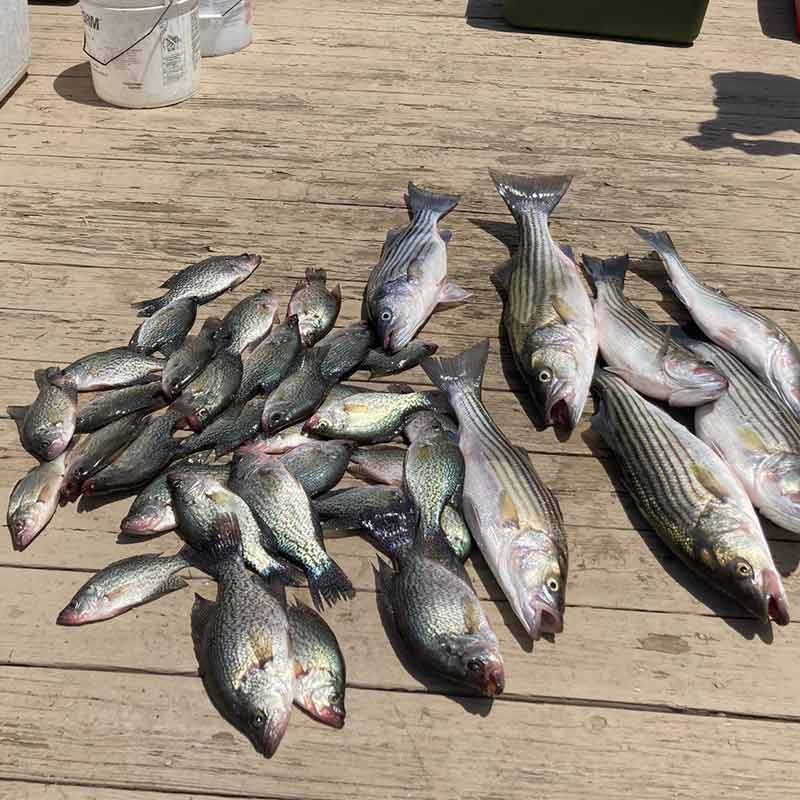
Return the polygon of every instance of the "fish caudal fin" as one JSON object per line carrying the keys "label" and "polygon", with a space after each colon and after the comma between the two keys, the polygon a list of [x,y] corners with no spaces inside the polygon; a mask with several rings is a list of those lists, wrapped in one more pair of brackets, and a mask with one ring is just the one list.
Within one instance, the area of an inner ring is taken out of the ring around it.
{"label": "fish caudal fin", "polygon": [[526,215],[539,213],[549,215],[558,204],[568,189],[572,180],[572,176],[556,175],[558,176],[538,175],[528,177],[509,174],[501,174],[490,170],[490,174],[497,190],[506,203],[511,213],[518,220]]}
{"label": "fish caudal fin", "polygon": [[629,255],[616,256],[606,259],[600,259],[584,254],[582,260],[585,269],[596,285],[603,283],[615,286],[622,290],[624,284],[625,276],[630,263]]}
{"label": "fish caudal fin", "polygon": [[131,307],[137,310],[137,316],[144,317],[149,317],[168,304],[165,299],[166,295],[160,297],[132,303]]}
{"label": "fish caudal fin", "polygon": [[638,235],[663,257],[670,256],[678,258],[678,254],[674,244],[670,236],[666,231],[654,232],[640,227],[632,226],[635,233]]}
{"label": "fish caudal fin", "polygon": [[365,539],[380,552],[394,560],[398,557],[401,552],[412,545],[417,521],[417,514],[409,498],[405,497],[404,502],[398,508],[376,512],[366,512],[361,515],[359,522]]}
{"label": "fish caudal fin", "polygon": [[458,396],[462,391],[474,392],[480,398],[483,377],[489,350],[489,339],[485,339],[469,349],[454,357],[445,357],[429,358],[422,362],[421,366],[433,383],[447,394],[450,398]]}
{"label": "fish caudal fin", "polygon": [[408,192],[405,196],[406,203],[412,216],[426,211],[431,212],[438,218],[442,218],[455,208],[460,201],[460,196],[435,193],[418,187],[412,183],[408,183]]}
{"label": "fish caudal fin", "polygon": [[318,570],[307,572],[308,586],[314,605],[318,610],[322,608],[323,602],[330,606],[334,605],[338,600],[351,599],[355,596],[355,590],[350,580],[336,562],[329,557]]}

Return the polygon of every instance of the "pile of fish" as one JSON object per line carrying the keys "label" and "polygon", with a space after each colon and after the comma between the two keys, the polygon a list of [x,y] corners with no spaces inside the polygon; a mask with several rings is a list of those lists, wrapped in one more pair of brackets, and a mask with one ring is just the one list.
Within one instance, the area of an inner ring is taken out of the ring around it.
{"label": "pile of fish", "polygon": [[[486,340],[455,357],[435,357],[437,347],[415,338],[435,310],[463,303],[470,296],[447,277],[447,232],[438,225],[460,199],[408,186],[409,224],[390,231],[364,290],[361,320],[334,330],[342,302],[340,288],[329,289],[325,270],[309,270],[293,291],[283,320],[278,319],[279,298],[268,288],[244,297],[221,319],[208,316],[194,334],[198,309],[249,278],[262,262],[258,255],[216,256],[184,268],[164,281],[162,296],[135,304],[143,320],[126,346],[84,356],[66,367],[37,371],[38,396],[30,406],[8,409],[18,421],[22,445],[41,462],[16,484],[9,499],[8,524],[15,549],[24,549],[44,529],[60,505],[85,497],[137,493],[119,528],[127,536],[149,536],[175,530],[184,546],[172,555],[139,555],[110,564],[81,587],[57,618],[63,626],[103,621],[189,584],[179,574],[191,566],[212,576],[219,586],[214,603],[197,596],[192,616],[200,673],[215,704],[267,757],[273,755],[286,731],[293,703],[333,728],[345,724],[345,664],[336,638],[320,611],[355,594],[349,578],[327,551],[323,529],[357,531],[379,551],[377,578],[383,610],[414,661],[423,669],[490,698],[504,691],[505,675],[500,647],[463,564],[475,543],[530,638],[562,633],[569,562],[564,520],[555,495],[541,480],[528,454],[505,437],[480,400],[489,344]],[[495,275],[504,295],[504,327],[516,364],[544,424],[573,430],[593,389],[597,408],[592,423],[617,457],[630,492],[649,522],[682,561],[761,620],[789,621],[788,602],[754,508],[778,525],[800,532],[800,351],[774,322],[697,281],[681,262],[668,235],[636,230],[663,257],[674,291],[709,341],[691,340],[680,329],[655,325],[623,292],[628,257],[578,260],[552,239],[548,218],[570,185],[569,177],[491,175],[519,227],[520,249]],[[373,378],[394,375],[420,364],[435,386],[419,391],[394,383],[383,390],[341,382],[362,370]],[[662,406],[696,407],[693,434]],[[314,608],[286,598],[286,586],[307,585]],[[367,483],[336,489],[346,473]]]}

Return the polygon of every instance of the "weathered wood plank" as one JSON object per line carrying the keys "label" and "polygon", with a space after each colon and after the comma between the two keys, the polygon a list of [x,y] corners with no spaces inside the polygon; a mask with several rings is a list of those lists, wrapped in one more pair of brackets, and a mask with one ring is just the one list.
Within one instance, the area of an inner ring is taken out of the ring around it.
{"label": "weathered wood plank", "polygon": [[530,797],[531,786],[556,789],[564,798],[616,798],[634,789],[641,798],[691,798],[699,782],[709,794],[730,791],[732,773],[740,794],[754,796],[767,784],[772,798],[794,797],[796,766],[792,753],[800,742],[800,730],[796,725],[598,708],[504,702],[465,701],[466,708],[447,698],[350,690],[345,730],[335,733],[296,713],[277,757],[267,763],[218,716],[204,695],[199,679],[28,669],[21,685],[19,669],[0,669],[0,689],[5,710],[0,729],[8,749],[0,775],[14,780],[59,778],[190,793],[196,791],[293,798],[425,798],[454,795],[491,798]]}
{"label": "weathered wood plank", "polygon": [[162,792],[158,790],[143,789],[133,786],[126,788],[114,788],[102,785],[94,786],[81,783],[81,778],[75,778],[73,784],[47,782],[7,780],[0,781],[0,797],[15,798],[15,800],[246,800],[246,796],[229,794],[222,795],[210,794],[203,791],[202,794],[190,793]]}

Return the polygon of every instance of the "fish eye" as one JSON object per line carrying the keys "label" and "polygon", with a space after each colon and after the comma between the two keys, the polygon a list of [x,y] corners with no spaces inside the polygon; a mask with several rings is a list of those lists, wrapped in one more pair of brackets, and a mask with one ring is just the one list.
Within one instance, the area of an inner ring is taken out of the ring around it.
{"label": "fish eye", "polygon": [[705,360],[701,362],[703,366],[712,368],[715,366],[713,362],[709,360]]}
{"label": "fish eye", "polygon": [[282,414],[279,412],[273,412],[270,416],[270,424],[276,424],[282,421]]}
{"label": "fish eye", "polygon": [[253,722],[256,727],[263,727],[266,722],[266,716],[260,712],[257,712],[253,718]]}
{"label": "fish eye", "polygon": [[744,561],[740,561],[736,567],[737,574],[742,577],[749,577],[754,573],[750,564]]}
{"label": "fish eye", "polygon": [[449,642],[445,642],[444,644],[444,648],[445,652],[451,655],[455,654],[455,648],[453,644]]}
{"label": "fish eye", "polygon": [[384,310],[380,315],[380,319],[385,322],[390,320],[392,317],[392,313],[388,310]]}
{"label": "fish eye", "polygon": [[548,589],[552,592],[557,592],[560,587],[560,583],[557,578],[553,577],[548,579],[547,584]]}
{"label": "fish eye", "polygon": [[548,370],[544,369],[539,372],[538,376],[538,380],[542,383],[549,383],[552,379],[552,373]]}
{"label": "fish eye", "polygon": [[483,666],[482,662],[478,659],[471,659],[467,664],[467,668],[472,672],[477,672],[482,671]]}

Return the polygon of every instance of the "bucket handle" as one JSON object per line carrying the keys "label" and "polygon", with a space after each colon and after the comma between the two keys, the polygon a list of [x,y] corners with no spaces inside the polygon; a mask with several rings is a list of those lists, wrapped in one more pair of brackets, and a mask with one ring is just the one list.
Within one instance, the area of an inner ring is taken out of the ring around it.
{"label": "bucket handle", "polygon": [[84,30],[83,48],[83,52],[93,61],[103,66],[108,65],[135,47],[153,33],[173,4],[174,0],[169,0],[166,6],[150,30],[132,44],[111,58],[106,61],[102,61],[91,54],[86,47],[86,34]]}

